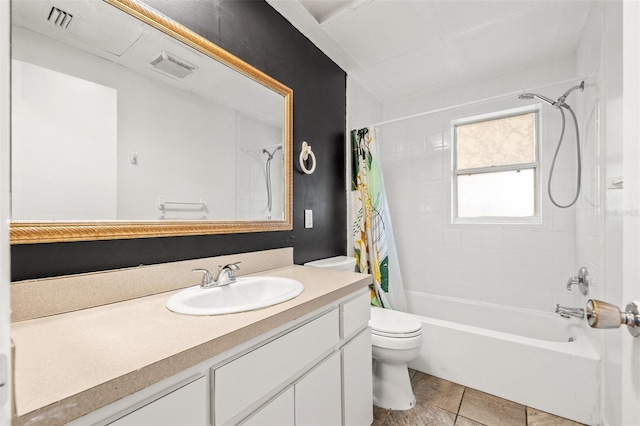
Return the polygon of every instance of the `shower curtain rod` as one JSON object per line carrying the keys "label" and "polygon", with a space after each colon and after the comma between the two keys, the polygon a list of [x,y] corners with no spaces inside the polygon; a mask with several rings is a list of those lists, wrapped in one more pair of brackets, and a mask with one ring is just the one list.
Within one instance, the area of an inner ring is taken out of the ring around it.
{"label": "shower curtain rod", "polygon": [[374,123],[368,126],[369,127],[384,126],[382,125],[391,124],[397,122],[429,115],[454,109],[491,101],[507,97],[514,96],[514,97],[528,90],[538,90],[562,84],[573,83],[577,80],[583,80],[588,81],[588,78],[583,78],[575,77],[577,78],[568,79],[551,84],[549,84],[515,92],[508,93],[485,98],[436,109],[411,115],[406,116],[380,122]]}

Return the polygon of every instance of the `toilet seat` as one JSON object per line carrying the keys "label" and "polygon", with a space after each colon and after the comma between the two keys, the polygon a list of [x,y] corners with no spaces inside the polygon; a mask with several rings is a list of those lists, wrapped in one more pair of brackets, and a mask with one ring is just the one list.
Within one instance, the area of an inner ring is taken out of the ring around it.
{"label": "toilet seat", "polygon": [[371,329],[372,335],[390,338],[408,338],[420,336],[422,325],[421,321],[412,315],[402,312],[371,306],[371,318],[369,322]]}
{"label": "toilet seat", "polygon": [[372,337],[378,336],[383,338],[398,339],[406,339],[420,336],[422,333],[422,322],[412,315],[404,312],[396,311],[389,309],[378,308],[377,306],[371,306],[371,318],[369,322]]}

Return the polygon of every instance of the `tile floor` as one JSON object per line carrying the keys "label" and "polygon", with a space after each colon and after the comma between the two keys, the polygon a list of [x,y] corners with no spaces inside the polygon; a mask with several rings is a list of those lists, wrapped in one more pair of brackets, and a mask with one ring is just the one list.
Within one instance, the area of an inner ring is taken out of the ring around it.
{"label": "tile floor", "polygon": [[372,426],[415,426],[419,425],[432,426],[563,426],[580,426],[581,424],[562,418],[470,388],[410,369],[412,387],[417,400],[414,408],[407,411],[396,411],[382,409],[374,406],[374,421]]}

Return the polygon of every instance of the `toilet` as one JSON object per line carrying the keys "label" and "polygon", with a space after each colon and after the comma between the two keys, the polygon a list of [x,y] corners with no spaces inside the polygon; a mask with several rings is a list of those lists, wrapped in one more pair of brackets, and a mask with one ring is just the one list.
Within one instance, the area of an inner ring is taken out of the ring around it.
{"label": "toilet", "polygon": [[[401,410],[407,410],[413,407],[416,401],[411,387],[407,364],[417,356],[422,340],[422,322],[412,314],[371,306],[371,318],[369,324],[371,328],[373,367],[373,404],[384,409]],[[353,272],[355,268],[355,257],[338,256],[306,263],[305,266],[310,266],[341,270]]]}
{"label": "toilet", "polygon": [[406,410],[412,408],[416,401],[411,387],[407,364],[417,356],[422,342],[422,322],[412,315],[407,313],[372,306],[370,323],[372,338],[373,373],[373,401],[376,406],[387,409],[398,410]]}

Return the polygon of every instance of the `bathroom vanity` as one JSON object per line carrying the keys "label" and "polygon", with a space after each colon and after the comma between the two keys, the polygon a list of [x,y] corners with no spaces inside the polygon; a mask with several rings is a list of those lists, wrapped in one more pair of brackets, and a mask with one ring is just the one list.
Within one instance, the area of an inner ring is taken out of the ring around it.
{"label": "bathroom vanity", "polygon": [[[260,275],[296,279],[304,284],[304,292],[292,300],[260,310],[216,316],[192,316],[172,313],[164,305],[175,290],[49,316],[32,318],[13,323],[12,335],[16,348],[16,398],[18,414],[13,424],[153,424],[157,425],[296,424],[370,424],[372,420],[371,384],[371,341],[368,323],[370,313],[368,287],[371,276],[292,265],[291,248],[268,251],[281,261],[260,263],[280,266],[263,270],[247,269]],[[170,266],[190,272],[195,263],[218,263],[220,258],[175,263]],[[126,274],[140,273],[140,268],[114,272],[115,281],[128,288]],[[147,267],[145,273],[158,277],[167,264]],[[249,266],[257,253],[225,257],[240,259]],[[102,274],[90,274],[84,278],[86,284]],[[35,288],[40,284],[51,286],[51,282],[41,283],[29,282]],[[22,296],[16,287],[17,305]]]}

